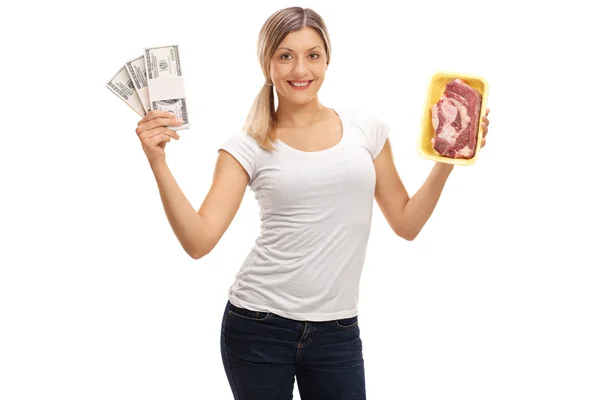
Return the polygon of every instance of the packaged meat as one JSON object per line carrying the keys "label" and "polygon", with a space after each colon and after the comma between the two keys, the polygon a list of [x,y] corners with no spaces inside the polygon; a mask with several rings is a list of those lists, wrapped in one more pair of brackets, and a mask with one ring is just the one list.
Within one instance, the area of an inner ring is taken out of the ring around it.
{"label": "packaged meat", "polygon": [[420,153],[427,158],[437,161],[463,165],[471,165],[476,161],[482,134],[481,124],[482,112],[486,108],[488,88],[487,83],[483,78],[469,75],[450,73],[436,73],[430,83],[423,121],[422,131],[419,146]]}

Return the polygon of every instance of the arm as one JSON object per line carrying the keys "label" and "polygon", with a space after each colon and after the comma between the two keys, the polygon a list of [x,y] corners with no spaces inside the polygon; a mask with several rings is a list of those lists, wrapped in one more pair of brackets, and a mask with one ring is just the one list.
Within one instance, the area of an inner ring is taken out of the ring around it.
{"label": "arm", "polygon": [[188,255],[195,259],[199,259],[207,254],[214,248],[229,226],[238,210],[244,195],[249,176],[239,162],[231,155],[225,151],[220,151],[216,163],[211,187],[198,212],[194,209],[185,196],[178,185],[165,162],[159,162],[152,166],[152,170],[156,179],[164,209],[168,220],[177,238]]}
{"label": "arm", "polygon": [[412,240],[416,237],[432,214],[439,199],[443,188],[453,168],[453,164],[436,163],[426,180],[419,190],[410,198],[397,172],[393,158],[391,145],[388,139],[379,155],[374,161],[376,176],[375,198],[385,218],[390,226],[397,235],[407,240]]}

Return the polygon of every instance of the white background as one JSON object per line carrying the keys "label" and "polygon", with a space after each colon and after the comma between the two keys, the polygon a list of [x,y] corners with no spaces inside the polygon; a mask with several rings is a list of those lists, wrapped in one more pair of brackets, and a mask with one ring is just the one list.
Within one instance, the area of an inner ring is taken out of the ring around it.
{"label": "white background", "polygon": [[1,75],[2,109],[0,299],[0,399],[232,399],[219,351],[221,320],[230,284],[259,231],[258,207],[250,191],[231,226],[213,252],[197,262],[186,255],[167,223],[154,179],[134,130],[140,117],[104,86],[125,61],[142,54],[143,47],[179,43],[192,128],[167,145],[167,163],[190,202],[198,209],[209,188],[219,145],[241,126],[263,79],[255,53],[259,29],[272,12],[294,4],[315,9],[326,20],[334,52],[319,100],[328,107],[362,109],[373,112],[393,127],[390,137],[400,175],[411,195],[420,187],[434,163],[419,156],[416,146],[429,77],[438,69],[484,76],[489,82],[490,134],[476,165],[454,169],[431,220],[413,243],[395,237],[375,203],[373,227],[361,284],[360,317],[369,399],[467,400],[600,399],[600,277],[598,257],[598,151],[599,147],[597,39],[600,35],[595,13],[580,0],[562,3],[458,1],[397,2],[289,2],[285,1],[169,2],[133,1],[19,3],[3,7]]}

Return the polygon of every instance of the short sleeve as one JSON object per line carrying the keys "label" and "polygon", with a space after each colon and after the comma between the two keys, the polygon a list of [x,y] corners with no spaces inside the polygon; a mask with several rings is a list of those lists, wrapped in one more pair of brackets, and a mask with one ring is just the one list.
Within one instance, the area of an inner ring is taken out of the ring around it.
{"label": "short sleeve", "polygon": [[260,147],[254,138],[250,136],[244,131],[239,131],[228,138],[219,149],[227,151],[229,153],[241,164],[248,174],[251,182],[254,178],[256,173],[256,158]]}
{"label": "short sleeve", "polygon": [[371,153],[372,159],[375,159],[379,154],[383,148],[388,137],[390,126],[378,117],[372,116],[368,119],[370,120],[369,135],[371,143]]}

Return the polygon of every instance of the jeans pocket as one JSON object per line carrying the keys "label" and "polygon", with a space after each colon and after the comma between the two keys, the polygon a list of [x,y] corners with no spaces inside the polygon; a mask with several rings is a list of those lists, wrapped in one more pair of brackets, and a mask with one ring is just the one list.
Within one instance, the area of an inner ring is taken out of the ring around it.
{"label": "jeans pocket", "polygon": [[263,321],[267,319],[272,314],[269,312],[260,312],[238,307],[231,304],[229,312],[229,316],[233,316],[249,320],[258,321]]}
{"label": "jeans pocket", "polygon": [[346,318],[335,320],[335,324],[337,327],[345,329],[352,328],[358,325],[358,316],[357,316]]}

